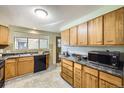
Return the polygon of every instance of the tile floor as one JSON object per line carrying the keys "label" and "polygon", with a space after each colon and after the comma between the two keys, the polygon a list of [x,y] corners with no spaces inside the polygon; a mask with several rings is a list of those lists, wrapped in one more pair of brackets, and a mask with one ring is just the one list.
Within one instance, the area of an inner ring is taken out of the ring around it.
{"label": "tile floor", "polygon": [[26,75],[11,79],[11,80],[5,82],[5,88],[71,88],[71,86],[65,81],[61,78],[60,73],[60,67],[58,66],[51,66],[51,68],[50,66],[48,70],[47,68],[47,70],[36,73]]}

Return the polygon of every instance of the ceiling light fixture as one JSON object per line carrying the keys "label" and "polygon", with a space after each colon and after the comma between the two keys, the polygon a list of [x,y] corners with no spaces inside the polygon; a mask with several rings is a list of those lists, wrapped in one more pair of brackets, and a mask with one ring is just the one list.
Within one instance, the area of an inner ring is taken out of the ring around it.
{"label": "ceiling light fixture", "polygon": [[42,9],[38,8],[40,9],[35,9],[34,11],[37,16],[41,18],[44,18],[48,16],[48,12],[46,10]]}

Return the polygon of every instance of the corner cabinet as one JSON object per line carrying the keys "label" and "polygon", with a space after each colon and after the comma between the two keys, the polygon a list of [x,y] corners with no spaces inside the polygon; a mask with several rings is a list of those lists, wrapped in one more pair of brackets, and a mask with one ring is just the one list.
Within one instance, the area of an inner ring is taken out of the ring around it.
{"label": "corner cabinet", "polygon": [[101,16],[99,17],[98,17],[88,22],[88,44],[91,45],[103,45],[103,17]]}
{"label": "corner cabinet", "polygon": [[61,33],[61,41],[62,45],[69,45],[70,41],[70,31],[69,30],[69,29],[62,32]]}
{"label": "corner cabinet", "polygon": [[84,66],[83,69],[83,71],[82,76],[83,74],[82,79],[83,79],[82,82],[82,87],[87,88],[98,88],[98,70],[94,69]]}
{"label": "corner cabinet", "polygon": [[70,30],[70,45],[72,46],[76,46],[77,44],[77,27],[72,27]]}
{"label": "corner cabinet", "polygon": [[1,26],[0,24],[0,45],[9,45],[9,28],[5,26]]}
{"label": "corner cabinet", "polygon": [[107,45],[119,45],[124,44],[124,8],[120,8],[122,9],[116,10],[105,15],[104,16],[104,44]]}
{"label": "corner cabinet", "polygon": [[87,23],[82,23],[84,24],[80,24],[78,27],[78,46],[88,45],[87,44]]}

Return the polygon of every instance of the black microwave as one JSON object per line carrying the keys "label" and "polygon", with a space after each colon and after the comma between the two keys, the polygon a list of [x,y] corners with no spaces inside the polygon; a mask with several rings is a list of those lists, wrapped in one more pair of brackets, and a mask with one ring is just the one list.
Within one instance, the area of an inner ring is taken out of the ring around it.
{"label": "black microwave", "polygon": [[124,53],[122,53],[115,51],[117,52],[103,51],[92,51],[88,52],[88,60],[90,61],[99,63],[105,65],[113,67],[120,69],[122,69],[123,65],[124,57]]}

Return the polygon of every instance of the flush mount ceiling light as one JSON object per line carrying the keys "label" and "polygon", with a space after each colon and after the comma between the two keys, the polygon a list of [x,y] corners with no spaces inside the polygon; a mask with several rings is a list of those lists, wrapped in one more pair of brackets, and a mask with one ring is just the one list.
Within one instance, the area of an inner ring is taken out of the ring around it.
{"label": "flush mount ceiling light", "polygon": [[37,16],[41,18],[44,18],[48,16],[48,12],[46,10],[42,9],[35,9],[34,12],[36,15]]}

